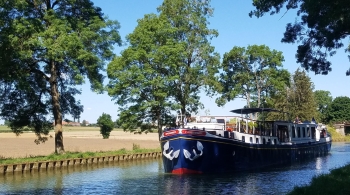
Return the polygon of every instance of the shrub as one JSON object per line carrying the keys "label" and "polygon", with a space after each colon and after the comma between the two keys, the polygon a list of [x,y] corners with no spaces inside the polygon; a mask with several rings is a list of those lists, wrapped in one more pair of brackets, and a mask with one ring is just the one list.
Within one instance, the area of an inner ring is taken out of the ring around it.
{"label": "shrub", "polygon": [[108,139],[110,135],[110,132],[113,130],[114,126],[114,122],[112,120],[110,115],[108,114],[103,113],[102,116],[99,117],[97,121],[97,123],[100,127],[100,133],[102,134],[103,138],[104,139]]}
{"label": "shrub", "polygon": [[133,143],[133,150],[137,150],[140,149],[140,145],[138,144]]}

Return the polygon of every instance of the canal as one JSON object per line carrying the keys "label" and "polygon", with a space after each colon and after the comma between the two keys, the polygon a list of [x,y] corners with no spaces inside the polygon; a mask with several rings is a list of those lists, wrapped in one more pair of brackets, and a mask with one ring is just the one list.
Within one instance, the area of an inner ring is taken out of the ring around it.
{"label": "canal", "polygon": [[332,169],[337,168],[346,164],[350,163],[350,143],[333,143],[331,153],[324,157],[320,157],[313,160],[288,166],[272,168],[258,172],[247,172],[227,174],[209,175],[177,175],[165,174],[160,159],[152,160],[139,160],[131,162],[114,162],[107,164],[102,164],[86,165],[79,167],[66,167],[54,170],[22,174],[20,173],[0,175],[0,194],[48,194],[52,195],[65,194],[177,194],[191,195],[196,194],[244,194],[248,195],[263,194],[285,194],[292,190],[295,185],[305,185],[309,184],[312,178],[320,174],[327,173]]}

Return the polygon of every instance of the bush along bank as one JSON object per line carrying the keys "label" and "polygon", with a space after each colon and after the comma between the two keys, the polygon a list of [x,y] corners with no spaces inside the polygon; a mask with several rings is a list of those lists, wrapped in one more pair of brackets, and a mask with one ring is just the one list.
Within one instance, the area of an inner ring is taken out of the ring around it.
{"label": "bush along bank", "polygon": [[335,142],[350,142],[350,136],[348,135],[345,136],[340,134],[341,133],[336,132],[336,131],[335,127],[331,126],[327,126],[328,133],[329,132],[332,136],[332,141]]}

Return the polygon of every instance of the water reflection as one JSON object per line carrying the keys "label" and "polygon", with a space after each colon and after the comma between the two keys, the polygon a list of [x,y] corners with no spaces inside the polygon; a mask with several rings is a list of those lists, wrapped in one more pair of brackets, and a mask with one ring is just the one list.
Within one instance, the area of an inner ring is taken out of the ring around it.
{"label": "water reflection", "polygon": [[291,190],[296,185],[305,185],[309,183],[313,177],[320,174],[327,173],[332,169],[342,166],[350,162],[350,144],[340,143],[334,143],[331,152],[328,156],[317,158],[307,162],[296,164],[286,167],[278,167],[271,169],[258,172],[246,172],[230,174],[194,175],[177,175],[165,174],[163,169],[161,160],[139,160],[131,162],[111,162],[107,164],[99,164],[73,167],[69,167],[48,171],[21,174],[21,173],[0,176],[0,194],[106,194],[183,194],[185,195],[194,194],[285,194]]}

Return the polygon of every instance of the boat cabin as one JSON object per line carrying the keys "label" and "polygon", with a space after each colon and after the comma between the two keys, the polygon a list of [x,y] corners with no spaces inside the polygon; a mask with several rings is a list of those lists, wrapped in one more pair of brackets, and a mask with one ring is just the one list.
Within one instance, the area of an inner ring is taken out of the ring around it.
{"label": "boat cabin", "polygon": [[[278,144],[285,145],[315,142],[321,139],[326,139],[328,136],[325,126],[308,121],[296,123],[289,121],[278,120],[274,121],[264,121],[266,120],[258,121],[236,116],[236,122],[233,124],[226,124],[226,121],[222,119],[218,119],[209,121],[192,123],[187,124],[186,128],[199,129],[204,130],[213,135],[225,138],[229,138],[252,144],[268,144],[273,145]],[[256,112],[280,112],[276,110],[268,108],[247,108],[243,109],[232,110],[231,112],[242,114],[250,114]]]}
{"label": "boat cabin", "polygon": [[[318,141],[321,139],[325,139],[330,136],[327,133],[326,126],[307,121],[304,122],[294,123],[290,121],[258,121],[247,119],[243,120],[239,120],[239,122],[234,129],[233,127],[231,136],[232,138],[253,144],[291,144],[308,143]],[[269,108],[247,108],[243,109],[232,110],[231,112],[245,114],[249,114],[257,112],[278,112],[280,111]],[[253,123],[255,125],[246,125],[249,123]]]}

